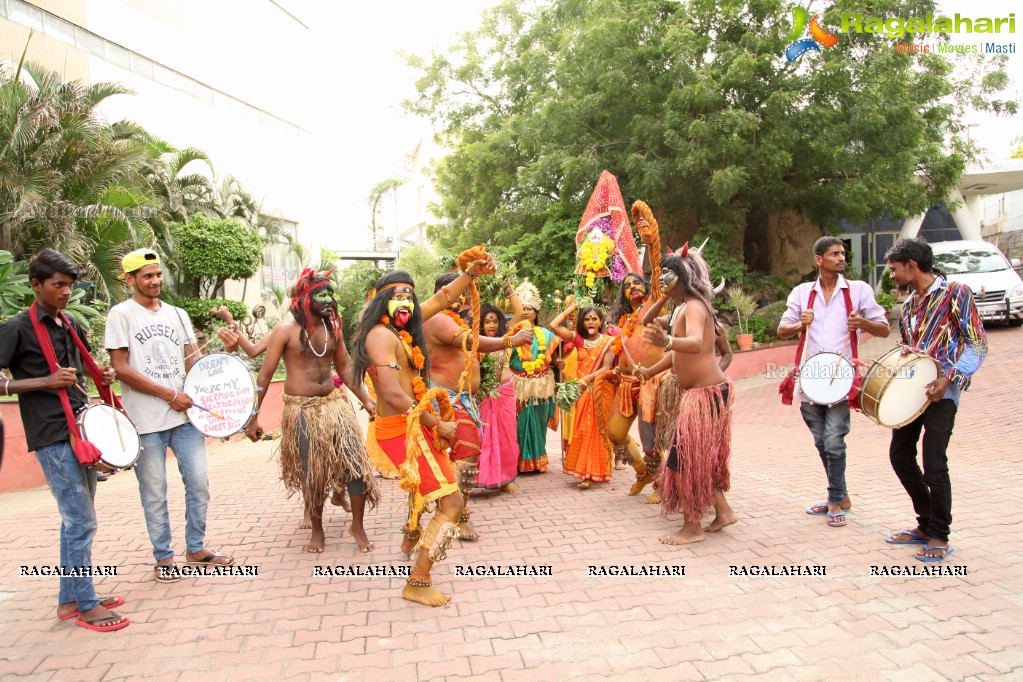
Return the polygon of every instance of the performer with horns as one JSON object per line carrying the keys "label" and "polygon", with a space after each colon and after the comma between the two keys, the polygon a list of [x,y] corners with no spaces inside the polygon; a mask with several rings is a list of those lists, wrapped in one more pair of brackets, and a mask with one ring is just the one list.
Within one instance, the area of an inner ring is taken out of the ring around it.
{"label": "performer with horns", "polygon": [[472,328],[460,317],[461,298],[453,295],[449,288],[460,275],[455,272],[447,272],[435,279],[435,293],[442,293],[448,305],[443,315],[437,315],[426,321],[423,327],[431,362],[430,387],[440,387],[447,391],[455,413],[456,435],[450,450],[450,458],[458,473],[459,487],[464,499],[463,509],[459,518],[460,537],[465,540],[477,540],[478,534],[470,520],[468,502],[472,489],[477,486],[478,467],[481,450],[481,431],[483,426],[474,396],[480,386],[480,366],[477,353],[487,353],[525,345],[533,341],[533,332],[528,329],[521,329],[511,336],[493,337],[480,335],[481,308],[478,291],[471,287]]}
{"label": "performer with horns", "polygon": [[[413,280],[407,272],[395,271],[385,275],[376,283],[374,296],[364,309],[353,351],[355,377],[361,382],[367,373],[372,377],[377,396],[376,418],[372,425],[376,441],[401,472],[401,488],[409,493],[409,518],[403,529],[402,551],[408,553],[418,547],[420,551],[402,594],[404,599],[430,606],[442,606],[452,598],[433,589],[430,573],[434,562],[446,558],[446,551],[458,533],[458,521],[464,505],[453,467],[442,445],[455,441],[456,427],[447,392],[442,389],[427,389],[431,366],[429,357],[422,350],[426,345],[422,323],[448,308],[448,300],[459,297],[480,274],[496,273],[493,258],[478,246],[459,255],[464,271],[447,288],[447,297],[442,290],[421,304],[416,298]],[[420,528],[420,518],[428,503],[436,503],[437,511],[424,532]],[[441,415],[434,413],[430,404],[435,397],[441,405]]]}
{"label": "performer with horns", "polygon": [[[280,448],[282,479],[289,494],[301,491],[312,532],[306,550],[317,554],[324,549],[323,507],[327,498],[336,495],[342,500],[350,494],[353,519],[349,531],[363,553],[375,548],[368,538],[363,524],[366,502],[376,506],[379,493],[354,411],[343,388],[335,386],[334,371],[351,388],[366,410],[372,415],[376,407],[361,385],[354,382],[349,355],[345,345],[329,271],[318,274],[306,267],[291,288],[291,319],[280,323],[269,334],[265,358],[257,380],[261,406],[276,367],[283,356],[286,370],[281,421],[282,436]],[[262,437],[263,430],[257,418],[251,419],[246,435],[254,442]]]}
{"label": "performer with horns", "polygon": [[[673,545],[692,543],[705,539],[704,531],[715,532],[738,521],[724,494],[730,486],[729,460],[730,456],[732,383],[722,372],[715,358],[714,310],[710,302],[713,295],[706,265],[697,250],[689,250],[687,243],[677,254],[670,255],[662,261],[660,288],[677,306],[667,326],[659,322],[644,329],[644,340],[670,351],[672,371],[681,393],[674,437],[661,478],[662,515],[678,512],[684,513],[684,527],[677,532],[660,538],[661,543]],[[701,526],[705,510],[713,504],[717,516],[706,529]]]}

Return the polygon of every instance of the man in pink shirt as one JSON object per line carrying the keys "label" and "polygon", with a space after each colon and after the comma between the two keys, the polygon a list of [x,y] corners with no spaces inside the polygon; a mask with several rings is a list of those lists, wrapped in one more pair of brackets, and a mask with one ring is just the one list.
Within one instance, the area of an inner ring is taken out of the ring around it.
{"label": "man in pink shirt", "polygon": [[[884,309],[877,304],[870,285],[862,281],[848,281],[841,274],[845,269],[845,247],[841,240],[833,236],[823,236],[813,245],[814,261],[820,273],[816,281],[797,285],[789,295],[786,310],[777,329],[778,339],[784,339],[806,332],[805,358],[810,358],[818,352],[841,354],[850,362],[853,357],[853,338],[858,339],[861,330],[882,338],[889,336],[890,328]],[[802,417],[812,434],[828,479],[828,497],[826,503],[813,504],[805,510],[808,514],[827,515],[829,527],[839,527],[847,524],[846,513],[851,506],[846,485],[846,450],[845,437],[850,429],[850,409],[845,398],[832,405],[814,403],[799,387],[795,397],[799,400]]]}

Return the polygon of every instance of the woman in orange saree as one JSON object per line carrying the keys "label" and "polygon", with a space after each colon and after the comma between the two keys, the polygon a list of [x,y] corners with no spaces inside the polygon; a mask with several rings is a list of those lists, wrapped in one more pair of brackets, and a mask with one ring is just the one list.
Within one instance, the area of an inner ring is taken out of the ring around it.
{"label": "woman in orange saree", "polygon": [[[611,338],[599,332],[603,322],[602,314],[597,308],[587,307],[580,311],[578,326],[575,335],[579,382],[584,391],[574,409],[575,416],[570,444],[564,467],[564,472],[580,480],[578,487],[586,489],[594,482],[607,482],[611,477],[613,451],[606,432],[606,424],[613,400],[615,388],[611,383],[597,380],[608,367],[614,356],[608,352]],[[551,326],[563,339],[566,334],[571,335],[571,331],[562,326]]]}

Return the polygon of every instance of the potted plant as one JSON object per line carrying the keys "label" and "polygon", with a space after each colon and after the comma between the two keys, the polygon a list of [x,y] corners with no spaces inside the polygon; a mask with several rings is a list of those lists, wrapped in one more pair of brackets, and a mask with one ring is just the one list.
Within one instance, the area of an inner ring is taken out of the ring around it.
{"label": "potted plant", "polygon": [[757,308],[756,303],[752,296],[748,294],[739,286],[728,288],[727,297],[728,303],[733,307],[736,313],[736,332],[735,336],[739,351],[747,351],[752,349],[753,336],[749,331],[749,318]]}

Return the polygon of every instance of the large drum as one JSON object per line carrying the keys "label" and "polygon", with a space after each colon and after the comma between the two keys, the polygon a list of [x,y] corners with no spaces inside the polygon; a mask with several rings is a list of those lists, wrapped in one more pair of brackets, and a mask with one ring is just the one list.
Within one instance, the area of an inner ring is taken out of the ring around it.
{"label": "large drum", "polygon": [[92,404],[84,407],[77,413],[76,419],[82,438],[96,446],[102,457],[90,467],[106,474],[131,468],[135,463],[142,449],[140,437],[133,423],[123,411],[106,404]]}
{"label": "large drum", "polygon": [[844,356],[829,352],[820,352],[806,359],[800,368],[799,377],[799,384],[803,393],[810,401],[819,405],[831,406],[846,400],[852,387],[856,372],[854,367]]}
{"label": "large drum", "polygon": [[208,436],[218,438],[226,438],[243,430],[255,411],[257,392],[255,378],[247,362],[235,355],[222,352],[214,352],[199,358],[186,374],[183,391],[193,400],[193,406],[186,413],[189,420],[199,431]]}
{"label": "large drum", "polygon": [[940,373],[940,366],[936,359],[915,350],[902,355],[902,346],[897,346],[871,362],[861,386],[860,405],[863,413],[881,426],[894,429],[902,427],[916,419],[926,409],[930,402],[926,394],[926,386],[936,380]]}

